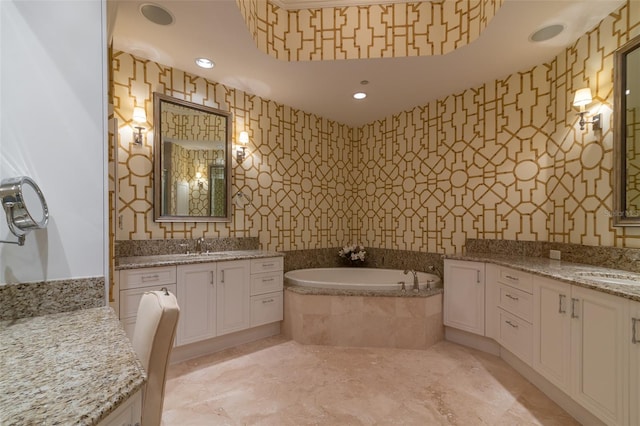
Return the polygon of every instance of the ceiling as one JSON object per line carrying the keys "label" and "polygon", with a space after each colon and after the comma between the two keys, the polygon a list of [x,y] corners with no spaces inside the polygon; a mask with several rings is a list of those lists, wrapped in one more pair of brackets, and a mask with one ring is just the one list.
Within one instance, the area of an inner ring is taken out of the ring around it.
{"label": "ceiling", "polygon": [[[193,1],[189,0],[170,1],[154,0],[154,4],[163,6],[173,14],[176,22],[167,26],[157,25],[145,19],[139,10],[144,1],[108,0],[115,11],[115,18],[111,19],[114,49],[123,51],[195,74],[237,89],[352,126],[360,126],[462,90],[527,69],[551,59],[583,34],[594,27],[608,14],[623,4],[623,0],[507,0],[477,40],[446,55],[417,57],[290,62],[275,59],[257,48],[234,0]],[[545,26],[559,23],[565,25],[565,30],[558,36],[545,42],[533,43],[528,40],[533,32]],[[206,71],[196,66],[193,59],[204,56],[212,59],[217,66]],[[369,96],[363,100],[354,100],[352,94],[364,90]],[[368,85],[360,85],[363,79],[368,81]]]}

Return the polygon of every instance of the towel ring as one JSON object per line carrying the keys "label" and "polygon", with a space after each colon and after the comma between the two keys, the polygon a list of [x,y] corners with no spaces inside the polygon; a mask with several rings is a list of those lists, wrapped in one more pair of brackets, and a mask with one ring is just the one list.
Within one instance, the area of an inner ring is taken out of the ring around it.
{"label": "towel ring", "polygon": [[3,179],[0,183],[0,200],[6,215],[7,223],[10,231],[18,238],[18,242],[12,241],[0,241],[4,243],[24,245],[26,233],[34,229],[41,229],[46,228],[49,217],[49,213],[46,201],[42,192],[36,183],[30,178],[26,176]]}

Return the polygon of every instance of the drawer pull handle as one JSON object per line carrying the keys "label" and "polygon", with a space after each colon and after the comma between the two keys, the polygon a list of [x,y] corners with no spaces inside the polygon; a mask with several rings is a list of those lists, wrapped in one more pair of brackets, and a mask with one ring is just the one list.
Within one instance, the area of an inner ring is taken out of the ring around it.
{"label": "drawer pull handle", "polygon": [[519,298],[507,293],[505,296],[506,297],[512,300],[517,301],[519,300]]}
{"label": "drawer pull handle", "polygon": [[640,343],[640,339],[636,338],[637,334],[636,325],[639,321],[640,323],[640,319],[636,318],[632,318],[632,342],[633,344],[637,344]]}
{"label": "drawer pull handle", "polygon": [[266,268],[268,267],[272,267],[275,265],[272,263],[263,263],[262,266]]}
{"label": "drawer pull handle", "polygon": [[273,282],[274,280],[274,278],[269,278],[267,279],[263,278],[262,280],[263,284],[265,282]]}
{"label": "drawer pull handle", "polygon": [[577,308],[576,306],[580,299],[572,298],[572,309],[571,318],[578,319],[579,317],[579,315],[577,313]]}
{"label": "drawer pull handle", "polygon": [[562,314],[566,313],[566,309],[563,309],[563,302],[566,297],[567,296],[563,294],[559,294],[559,306],[558,313]]}
{"label": "drawer pull handle", "polygon": [[505,275],[506,278],[516,281],[519,281],[519,278],[510,276],[511,275]]}
{"label": "drawer pull handle", "polygon": [[262,302],[263,304],[268,303],[274,302],[274,299],[268,299],[266,300],[262,300]]}
{"label": "drawer pull handle", "polygon": [[159,275],[157,274],[153,274],[155,275],[142,275],[141,279],[143,283],[144,282],[157,280],[159,279]]}
{"label": "drawer pull handle", "polygon": [[504,322],[513,328],[518,329],[518,325],[513,323],[509,320],[507,320]]}

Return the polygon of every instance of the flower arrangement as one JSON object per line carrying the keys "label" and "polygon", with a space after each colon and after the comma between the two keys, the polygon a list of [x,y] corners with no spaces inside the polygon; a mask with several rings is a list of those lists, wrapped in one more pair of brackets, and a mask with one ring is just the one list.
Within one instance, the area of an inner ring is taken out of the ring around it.
{"label": "flower arrangement", "polygon": [[350,246],[346,246],[341,249],[338,253],[339,256],[347,261],[352,264],[363,264],[366,259],[366,251],[364,250],[364,246],[358,245],[352,245]]}

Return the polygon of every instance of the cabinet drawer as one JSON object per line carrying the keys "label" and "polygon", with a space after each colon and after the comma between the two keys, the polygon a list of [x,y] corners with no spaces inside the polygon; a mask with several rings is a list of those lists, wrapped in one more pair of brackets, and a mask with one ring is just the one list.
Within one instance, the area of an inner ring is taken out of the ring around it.
{"label": "cabinet drawer", "polygon": [[283,320],[283,295],[282,291],[251,297],[250,324],[252,327]]}
{"label": "cabinet drawer", "polygon": [[533,354],[533,330],[531,325],[525,321],[500,309],[499,310],[500,321],[499,336],[499,343],[528,364],[531,366]]}
{"label": "cabinet drawer", "polygon": [[498,274],[498,282],[514,287],[516,287],[531,294],[533,293],[533,276],[527,273],[503,267],[499,267]]}
{"label": "cabinet drawer", "polygon": [[279,272],[274,272],[258,274],[252,274],[251,279],[251,296],[258,295],[283,290],[283,275],[281,271],[277,271]]}
{"label": "cabinet drawer", "polygon": [[533,296],[530,294],[515,288],[501,284],[499,284],[499,299],[498,306],[503,309],[531,323],[532,323],[533,311]]}
{"label": "cabinet drawer", "polygon": [[279,271],[283,271],[283,257],[273,257],[273,258],[251,259],[251,272],[252,274],[268,272]]}
{"label": "cabinet drawer", "polygon": [[176,266],[166,266],[168,267],[147,268],[124,270],[120,270],[120,290],[127,289],[172,284],[176,283]]}
{"label": "cabinet drawer", "polygon": [[137,313],[139,303],[142,296],[145,292],[150,291],[160,290],[164,288],[175,295],[177,295],[176,290],[176,284],[168,284],[166,285],[162,285],[146,287],[124,290],[120,291],[120,305],[119,309],[120,315],[120,319],[135,317]]}

